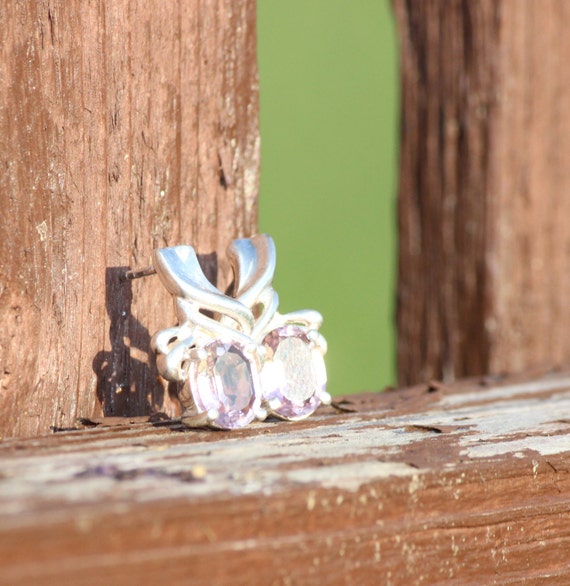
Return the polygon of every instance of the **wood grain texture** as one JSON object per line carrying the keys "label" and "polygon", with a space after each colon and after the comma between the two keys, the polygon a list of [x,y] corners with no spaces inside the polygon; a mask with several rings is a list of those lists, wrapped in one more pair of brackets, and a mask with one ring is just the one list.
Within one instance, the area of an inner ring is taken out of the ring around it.
{"label": "wood grain texture", "polygon": [[9,0],[0,5],[0,367],[0,435],[32,435],[46,431],[50,425],[66,426],[78,415],[137,415],[161,409],[166,401],[148,353],[150,336],[158,329],[175,323],[171,301],[155,277],[125,285],[118,278],[127,266],[149,265],[152,248],[184,243],[193,244],[203,256],[208,274],[223,284],[229,280],[224,248],[233,238],[255,233],[259,160],[258,105],[254,0],[83,1],[71,0],[24,2]]}
{"label": "wood grain texture", "polygon": [[337,398],[337,409],[321,409],[312,419],[300,423],[266,422],[238,432],[187,431],[173,423],[107,418],[77,423],[78,429],[40,438],[6,440],[0,444],[0,562],[3,584],[130,584],[141,583],[196,584],[466,584],[567,584],[570,573],[570,373],[557,373],[526,379],[485,378],[447,386],[431,384],[400,391]]}
{"label": "wood grain texture", "polygon": [[552,366],[570,361],[570,344],[565,325],[570,321],[570,308],[565,301],[570,292],[570,234],[564,225],[570,211],[570,168],[565,161],[570,148],[570,75],[564,65],[570,46],[565,30],[570,20],[570,6],[563,0],[506,0],[395,2],[401,45],[402,85],[402,139],[399,204],[400,250],[398,298],[398,371],[401,384],[438,377],[448,380],[471,374],[520,371],[528,368]]}

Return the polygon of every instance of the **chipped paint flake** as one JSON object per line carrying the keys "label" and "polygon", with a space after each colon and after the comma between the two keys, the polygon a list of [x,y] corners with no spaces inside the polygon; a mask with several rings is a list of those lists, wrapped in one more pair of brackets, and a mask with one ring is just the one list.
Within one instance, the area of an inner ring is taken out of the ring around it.
{"label": "chipped paint flake", "polygon": [[48,238],[48,228],[47,224],[45,220],[42,221],[42,222],[38,224],[35,228],[39,235],[40,241],[43,242],[47,240]]}

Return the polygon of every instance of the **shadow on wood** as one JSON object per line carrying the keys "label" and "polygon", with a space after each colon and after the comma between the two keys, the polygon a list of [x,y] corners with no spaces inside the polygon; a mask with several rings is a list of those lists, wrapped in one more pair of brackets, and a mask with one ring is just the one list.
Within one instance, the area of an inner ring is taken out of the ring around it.
{"label": "shadow on wood", "polygon": [[[109,330],[110,350],[98,352],[93,361],[93,368],[97,376],[97,398],[102,407],[105,416],[145,415],[151,412],[152,407],[147,397],[154,395],[158,404],[163,402],[160,396],[163,388],[158,383],[155,363],[150,354],[150,335],[147,328],[132,315],[132,282],[125,279],[124,276],[129,267],[122,266],[106,268],[106,306],[110,326]],[[141,354],[145,359],[141,361]]]}
{"label": "shadow on wood", "polygon": [[[156,405],[169,405],[176,397],[176,384],[159,384],[155,358],[151,348],[151,332],[132,314],[133,292],[133,281],[126,279],[125,274],[132,267],[121,266],[106,268],[106,306],[110,326],[109,330],[110,350],[98,352],[93,360],[93,369],[97,377],[97,398],[102,407],[104,416],[139,416],[156,412]],[[217,252],[197,255],[202,270],[209,281],[216,286],[218,276],[218,267]],[[163,323],[161,327],[168,327],[173,324]],[[169,398],[163,396],[166,391],[170,394]]]}

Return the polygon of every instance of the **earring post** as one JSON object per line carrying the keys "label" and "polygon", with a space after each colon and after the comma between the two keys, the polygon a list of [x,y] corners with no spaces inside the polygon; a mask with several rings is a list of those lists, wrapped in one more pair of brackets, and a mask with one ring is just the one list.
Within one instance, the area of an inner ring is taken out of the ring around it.
{"label": "earring post", "polygon": [[152,275],[156,274],[156,270],[154,266],[150,266],[140,269],[135,269],[129,270],[125,272],[124,277],[127,280],[132,280]]}

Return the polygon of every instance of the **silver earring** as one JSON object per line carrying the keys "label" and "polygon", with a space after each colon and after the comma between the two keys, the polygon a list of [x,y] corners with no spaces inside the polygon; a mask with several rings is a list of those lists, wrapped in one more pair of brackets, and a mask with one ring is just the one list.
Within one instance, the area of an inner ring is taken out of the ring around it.
{"label": "silver earring", "polygon": [[180,401],[185,409],[181,420],[190,427],[207,426],[220,429],[236,429],[244,427],[255,419],[263,420],[269,413],[285,420],[300,420],[312,414],[321,403],[329,404],[331,399],[326,390],[326,372],[323,357],[326,352],[326,342],[318,331],[323,321],[319,312],[307,310],[282,315],[278,313],[278,297],[272,286],[276,258],[273,240],[268,235],[258,235],[251,238],[235,240],[227,250],[234,273],[233,296],[225,295],[210,283],[203,273],[194,250],[191,246],[178,246],[154,250],[154,268],[128,272],[127,278],[135,278],[156,272],[166,289],[174,296],[178,325],[157,332],[151,343],[156,354],[159,373],[167,380],[181,384]]}

